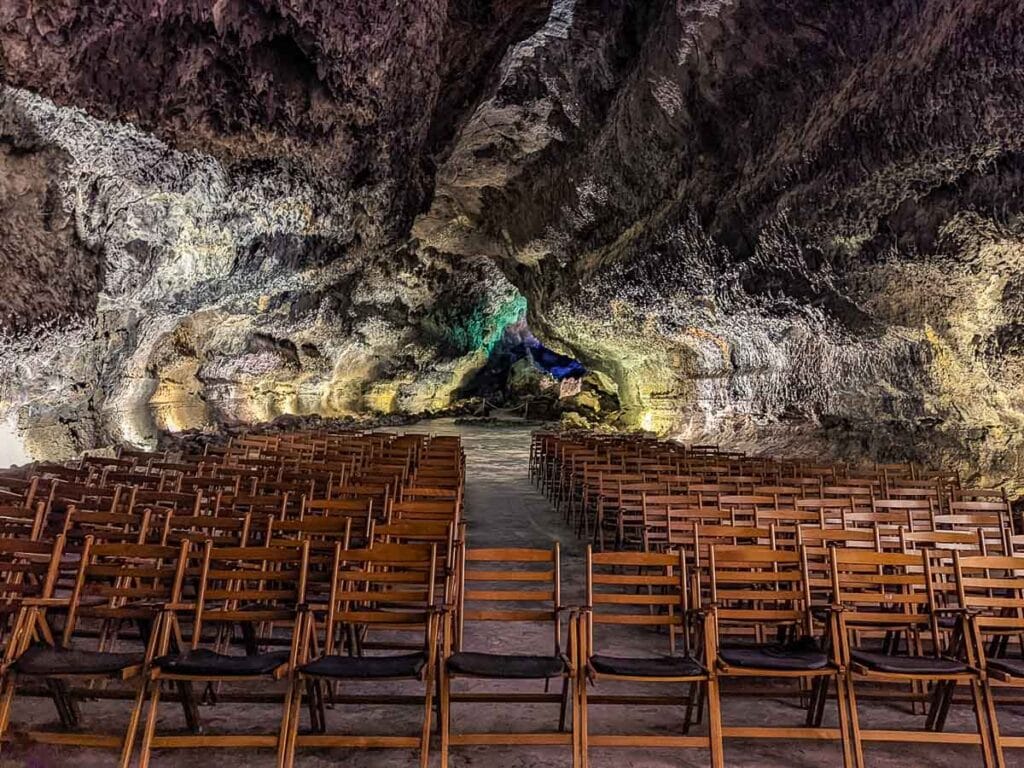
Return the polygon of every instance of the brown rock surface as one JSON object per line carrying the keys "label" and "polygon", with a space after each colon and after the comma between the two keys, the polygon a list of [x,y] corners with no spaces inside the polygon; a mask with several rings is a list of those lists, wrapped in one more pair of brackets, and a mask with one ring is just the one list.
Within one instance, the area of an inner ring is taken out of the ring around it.
{"label": "brown rock surface", "polygon": [[[859,3],[800,0],[517,1],[161,2],[40,4],[14,0],[0,9],[0,130],[0,210],[19,227],[3,229],[0,246],[17,287],[3,299],[24,321],[3,352],[9,369],[0,404],[51,425],[67,420],[85,442],[124,432],[114,414],[156,398],[214,420],[234,409],[255,417],[288,407],[407,411],[445,402],[486,355],[491,333],[528,300],[533,332],[614,381],[625,421],[664,432],[762,450],[952,463],[988,482],[1013,478],[1024,465],[1024,306],[1021,302],[1024,49],[1021,0],[881,0]],[[42,273],[66,275],[41,287]]]}

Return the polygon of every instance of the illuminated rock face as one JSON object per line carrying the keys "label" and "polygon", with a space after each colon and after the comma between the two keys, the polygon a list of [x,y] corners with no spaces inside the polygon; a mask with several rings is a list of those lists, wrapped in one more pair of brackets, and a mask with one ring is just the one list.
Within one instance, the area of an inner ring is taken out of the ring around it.
{"label": "illuminated rock face", "polygon": [[[835,2],[816,0],[384,2],[239,3],[137,2],[96,9],[70,0],[57,10],[14,1],[0,9],[3,78],[14,87],[0,93],[0,186],[0,215],[20,225],[0,233],[0,250],[17,286],[0,298],[0,321],[10,334],[0,406],[33,403],[39,439],[79,447],[128,433],[229,418],[261,418],[283,411],[419,411],[446,405],[527,301],[533,333],[616,384],[623,423],[754,450],[941,461],[994,481],[1024,472],[1024,287],[1020,208],[1024,183],[1021,8],[1012,0]],[[153,401],[156,423],[122,415]],[[62,275],[36,291],[47,271]]]}

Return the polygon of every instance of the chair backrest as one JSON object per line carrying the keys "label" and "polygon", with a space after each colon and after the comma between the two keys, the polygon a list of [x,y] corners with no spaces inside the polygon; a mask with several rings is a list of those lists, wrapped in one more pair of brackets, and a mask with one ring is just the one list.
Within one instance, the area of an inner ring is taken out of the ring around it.
{"label": "chair backrest", "polygon": [[442,500],[418,501],[396,501],[391,504],[391,519],[411,521],[416,520],[428,520],[458,523],[459,503],[454,500]]}
{"label": "chair backrest", "polygon": [[302,540],[290,546],[230,547],[215,547],[211,541],[205,544],[200,575],[200,587],[196,602],[192,642],[193,649],[199,646],[204,625],[236,625],[269,628],[280,622],[295,622],[297,608],[305,601],[309,543]]}
{"label": "chair backrest", "polygon": [[868,529],[847,529],[825,528],[809,525],[798,527],[797,536],[797,544],[803,557],[809,595],[812,607],[830,605],[834,602],[833,595],[831,552],[832,547],[844,547],[874,551],[881,551],[877,533]]}
{"label": "chair backrest", "polygon": [[986,540],[988,552],[992,554],[1004,554],[1003,549],[1007,532],[1012,533],[1010,505],[1007,500],[960,500],[954,495],[943,513],[933,516],[935,528],[941,530],[982,530]]}
{"label": "chair backrest", "polygon": [[686,560],[683,551],[666,553],[622,552],[595,552],[588,545],[587,554],[587,576],[586,593],[590,646],[588,653],[594,653],[595,625],[630,626],[649,629],[667,628],[668,649],[670,653],[676,653],[676,636],[682,637],[685,649],[687,641],[685,629],[689,597],[686,585]]}
{"label": "chair backrest", "polygon": [[245,494],[230,494],[222,492],[216,496],[215,514],[236,516],[250,514],[255,522],[263,522],[271,516],[280,518],[287,516],[289,507],[289,497],[288,493],[256,496]]}
{"label": "chair backrest", "polygon": [[399,501],[427,500],[455,500],[459,499],[459,489],[433,486],[427,485],[413,485],[403,487],[400,491]]}
{"label": "chair backrest", "polygon": [[178,491],[189,493],[202,492],[209,497],[217,497],[220,493],[232,497],[240,495],[243,491],[241,477],[228,478],[222,477],[203,477],[188,475],[182,475],[178,484]]}
{"label": "chair backrest", "polygon": [[712,546],[709,555],[710,601],[715,607],[716,632],[720,635],[748,635],[760,640],[777,636],[781,630],[800,636],[809,636],[812,632],[809,604],[810,600],[802,555],[794,550],[780,550],[767,546]]}
{"label": "chair backrest", "polygon": [[934,603],[939,609],[957,606],[954,560],[954,553],[958,552],[965,556],[978,556],[986,554],[986,543],[983,531],[979,529],[974,531],[904,531],[901,535],[901,549],[905,552],[924,551],[929,563],[929,575]]}
{"label": "chair backrest", "polygon": [[996,555],[982,556],[968,556],[955,551],[954,558],[958,604],[974,613],[973,620],[984,637],[1018,635],[1024,631],[1024,557]]}
{"label": "chair backrest", "polygon": [[311,518],[333,519],[340,528],[345,520],[351,521],[349,547],[353,542],[363,547],[370,539],[370,532],[373,524],[383,513],[372,498],[364,497],[360,498],[336,499],[307,499],[300,513],[302,519]]}
{"label": "chair backrest", "polygon": [[380,544],[370,549],[345,550],[338,544],[335,551],[335,561],[324,631],[324,646],[327,654],[334,652],[339,628],[348,626],[394,632],[422,632],[425,646],[436,639],[436,550],[435,546]]}
{"label": "chair backrest", "polygon": [[559,654],[562,648],[560,626],[561,597],[560,590],[560,551],[557,542],[552,549],[494,548],[461,548],[461,558],[459,600],[459,648],[464,634],[465,622],[540,623],[547,624],[551,630],[554,653]]}
{"label": "chair backrest", "polygon": [[[240,516],[215,516],[211,514],[178,514],[173,512],[166,515],[159,529],[159,541],[166,545],[177,545],[184,541],[190,541],[200,553],[203,544],[209,539],[216,546],[244,547],[248,544],[251,530],[251,517],[247,514]],[[151,533],[149,539],[157,538]]]}
{"label": "chair backrest", "polygon": [[89,537],[105,543],[144,543],[149,533],[151,515],[150,510],[145,509],[139,514],[133,513],[100,511],[72,506],[68,511],[64,519],[62,532],[66,539],[66,545],[69,550],[76,549]]}
{"label": "chair backrest", "polygon": [[[681,520],[686,528],[692,527],[693,522],[704,521],[700,497],[686,494],[664,494],[643,492],[641,500],[643,531],[643,550],[648,551],[660,551],[671,544],[673,530],[678,528]],[[708,509],[709,515],[713,515],[718,510]]]}
{"label": "chair backrest", "polygon": [[13,538],[0,538],[0,614],[3,631],[16,612],[21,599],[27,597],[43,597],[49,572],[59,564],[63,553],[64,537],[59,534],[53,542]]}
{"label": "chair backrest", "polygon": [[818,514],[820,527],[845,528],[845,517],[854,511],[853,501],[849,497],[827,498],[809,498],[798,499],[794,503],[794,508],[799,511],[806,512],[813,512]]}
{"label": "chair backrest", "polygon": [[[175,547],[148,544],[102,543],[89,536],[85,540],[64,626],[62,644],[68,647],[81,619],[97,620],[116,629],[122,624],[154,618],[166,604],[179,602],[188,557],[189,545],[186,541]],[[50,592],[57,585],[51,581]]]}
{"label": "chair backrest", "polygon": [[775,532],[772,527],[762,528],[754,526],[733,525],[697,524],[694,527],[694,558],[693,567],[698,570],[707,568],[710,564],[710,549],[717,546],[762,546],[773,547],[775,543]]}
{"label": "chair backrest", "polygon": [[42,534],[46,515],[46,504],[42,501],[38,501],[30,506],[4,504],[0,506],[0,538],[10,538],[34,540],[39,539]]}
{"label": "chair backrest", "polygon": [[930,609],[934,604],[927,552],[871,552],[861,549],[834,547],[832,551],[832,568],[833,590],[837,602],[846,609],[843,615],[844,621],[849,628],[871,628],[889,630],[903,629],[938,632],[934,614]]}

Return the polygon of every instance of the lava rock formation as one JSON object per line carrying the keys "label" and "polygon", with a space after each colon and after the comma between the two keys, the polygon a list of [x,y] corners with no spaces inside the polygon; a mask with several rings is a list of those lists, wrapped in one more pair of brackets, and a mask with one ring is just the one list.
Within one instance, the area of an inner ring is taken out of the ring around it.
{"label": "lava rock formation", "polygon": [[35,451],[50,455],[227,418],[263,419],[285,412],[423,412],[447,407],[481,366],[504,329],[525,312],[540,341],[609,379],[619,400],[616,423],[763,452],[942,462],[988,483],[1024,476],[1024,257],[1021,210],[1024,185],[1024,3],[1017,0],[408,0],[260,0],[29,3],[13,0],[0,7],[0,249],[9,287],[0,297],[0,410],[15,415]]}

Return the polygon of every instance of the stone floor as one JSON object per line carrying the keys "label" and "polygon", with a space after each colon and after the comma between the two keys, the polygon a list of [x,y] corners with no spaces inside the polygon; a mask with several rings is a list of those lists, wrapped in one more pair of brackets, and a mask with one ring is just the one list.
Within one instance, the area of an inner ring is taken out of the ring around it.
{"label": "stone floor", "polygon": [[[445,420],[421,426],[439,434],[462,434],[467,457],[466,511],[470,546],[550,547],[556,540],[562,542],[563,600],[567,605],[581,602],[583,582],[583,547],[531,486],[527,476],[529,429],[459,427]],[[842,765],[836,744],[792,741],[731,741],[726,744],[726,764],[732,768],[816,768]],[[966,768],[982,764],[978,752],[970,746],[922,745],[871,745],[867,751],[868,765],[887,768]],[[512,708],[480,704],[454,708],[453,725],[458,730],[540,728],[557,723],[557,708],[550,705],[519,705]],[[569,748],[453,748],[451,764],[458,767],[535,768],[570,765]],[[594,749],[590,755],[593,768],[651,768],[708,765],[706,751]],[[592,734],[612,725],[621,730],[668,734],[679,727],[680,716],[668,708],[595,708],[590,716]],[[415,734],[419,709],[362,706],[327,715],[332,727],[358,732],[402,729]],[[112,757],[95,751],[13,746],[0,753],[0,766],[30,766],[37,768],[110,765]],[[727,697],[724,706],[725,724],[800,724],[803,714],[791,700]],[[275,764],[270,752],[222,750],[155,752],[153,766],[171,768],[234,764],[261,768]],[[410,751],[299,752],[297,764],[312,767],[340,765],[350,768],[393,768],[417,765]],[[201,711],[210,732],[225,724],[255,732],[275,729],[280,708],[267,705],[222,705]],[[864,727],[895,727],[921,720],[902,706],[873,702],[860,706]],[[48,700],[21,699],[12,718],[18,725],[50,725],[56,718]],[[123,723],[125,704],[117,702],[83,702],[83,715]],[[547,633],[525,631],[514,638],[517,648],[548,650],[552,641]],[[956,707],[950,718],[950,730],[973,730],[970,707]],[[498,646],[494,639],[470,626],[466,648],[482,650]],[[181,728],[184,720],[174,703],[161,707],[161,728]],[[1008,732],[1024,733],[1024,713],[1019,711],[1003,723]],[[1008,755],[1008,765],[1024,766],[1024,751]],[[488,688],[483,683],[471,686],[475,691]],[[435,750],[431,763],[439,762]]]}

